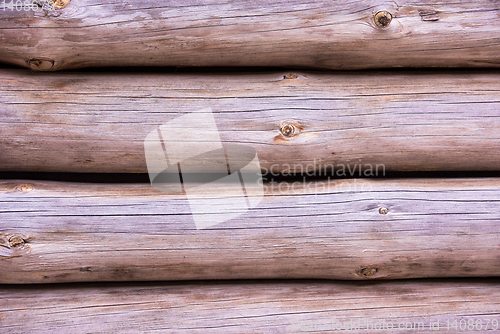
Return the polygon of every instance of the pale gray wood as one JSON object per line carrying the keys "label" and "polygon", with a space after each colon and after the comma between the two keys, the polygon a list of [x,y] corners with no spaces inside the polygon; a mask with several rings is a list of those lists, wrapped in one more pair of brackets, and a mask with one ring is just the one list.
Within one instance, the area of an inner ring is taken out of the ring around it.
{"label": "pale gray wood", "polygon": [[[125,1],[71,0],[67,6],[59,10],[19,11],[0,11],[0,61],[29,67],[35,70],[54,70],[95,66],[274,66],[343,69],[354,69],[396,67],[476,66],[497,67],[500,63],[500,7],[498,1],[484,0],[469,1],[407,0],[393,1],[371,0],[345,1],[277,0],[255,1],[169,1],[163,0]],[[374,22],[375,13],[382,10],[390,12],[394,18],[387,28],[379,28]]]}
{"label": "pale gray wood", "polygon": [[[238,217],[207,229],[196,230],[187,200],[184,196],[158,192],[143,184],[89,184],[19,181],[1,181],[0,186],[0,283],[41,283],[48,282],[214,279],[320,278],[356,280],[431,277],[500,276],[500,209],[500,179],[492,178],[471,179],[352,180],[306,183],[288,189],[285,183],[266,184],[266,195],[259,205]],[[379,213],[381,207],[388,209],[387,215]],[[228,190],[220,187],[218,195]]]}
{"label": "pale gray wood", "polygon": [[[0,171],[93,172],[147,172],[143,142],[149,132],[178,117],[201,109],[212,108],[222,141],[226,144],[246,144],[256,149],[262,168],[284,172],[298,164],[297,170],[308,170],[328,165],[370,165],[384,164],[387,170],[498,170],[500,163],[498,151],[500,144],[500,76],[498,72],[462,73],[345,73],[337,74],[306,72],[238,73],[173,74],[163,73],[47,73],[35,75],[26,71],[5,69],[0,71]],[[280,134],[280,123],[290,121],[302,129],[294,137],[286,138]]]}
{"label": "pale gray wood", "polygon": [[430,281],[342,282],[308,281],[304,282],[215,282],[143,285],[61,285],[25,287],[0,287],[0,329],[5,333],[159,333],[374,333],[378,332],[389,333],[468,333],[499,332],[500,288],[496,280],[432,280]]}

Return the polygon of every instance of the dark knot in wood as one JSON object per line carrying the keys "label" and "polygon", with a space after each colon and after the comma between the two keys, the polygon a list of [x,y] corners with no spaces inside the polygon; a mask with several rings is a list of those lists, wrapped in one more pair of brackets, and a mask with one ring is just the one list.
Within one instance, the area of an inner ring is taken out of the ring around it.
{"label": "dark knot in wood", "polygon": [[288,123],[283,123],[281,126],[280,131],[284,137],[292,137],[295,135],[296,131],[296,129],[294,125],[290,123],[286,122]]}
{"label": "dark knot in wood", "polygon": [[16,235],[15,236],[11,236],[9,239],[9,247],[13,248],[16,247],[21,247],[25,244],[25,240],[21,237]]}
{"label": "dark knot in wood", "polygon": [[23,184],[18,186],[14,189],[17,191],[22,192],[28,192],[33,190],[33,187],[31,185],[27,184]]}
{"label": "dark knot in wood", "polygon": [[378,267],[371,265],[369,266],[360,267],[356,272],[359,276],[367,276],[367,277],[375,275],[378,271]]}
{"label": "dark knot in wood", "polygon": [[54,60],[44,59],[32,58],[34,59],[29,59],[27,62],[28,66],[31,70],[38,71],[44,71],[52,69],[54,66],[55,62]]}
{"label": "dark knot in wood", "polygon": [[61,9],[68,5],[70,1],[71,0],[52,0],[51,2],[52,6],[56,9]]}
{"label": "dark knot in wood", "polygon": [[383,28],[388,27],[392,20],[392,14],[386,11],[380,11],[378,12],[377,12],[374,18],[375,23],[378,27]]}

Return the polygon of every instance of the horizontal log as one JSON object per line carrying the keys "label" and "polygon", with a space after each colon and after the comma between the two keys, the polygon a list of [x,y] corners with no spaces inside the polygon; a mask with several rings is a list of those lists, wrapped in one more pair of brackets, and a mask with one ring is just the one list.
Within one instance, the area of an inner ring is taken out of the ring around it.
{"label": "horizontal log", "polygon": [[47,6],[18,11],[8,8],[0,13],[0,61],[29,67],[34,70],[51,70],[103,66],[269,66],[340,69],[355,69],[401,67],[452,67],[477,66],[496,67],[500,65],[499,2],[487,0],[467,1],[410,0],[390,1],[366,0],[350,1],[270,0],[254,2],[209,0],[201,4],[195,1],[172,1],[162,0],[130,1],[67,0],[63,8],[52,9]]}
{"label": "horizontal log", "polygon": [[[197,229],[186,196],[154,191],[148,184],[93,184],[22,181],[1,181],[0,186],[0,283],[42,283],[47,282],[219,279],[341,279],[352,280],[439,277],[500,276],[500,212],[497,207],[500,200],[500,178],[478,178],[474,179],[344,180],[265,184],[265,195],[258,205],[234,218],[206,229]],[[221,195],[233,190],[222,186],[199,195],[213,198],[213,193]],[[209,211],[199,211],[198,218],[210,215]],[[214,201],[216,207],[223,205]]]}
{"label": "horizontal log", "polygon": [[426,333],[444,332],[453,333],[499,331],[500,286],[493,280],[432,281],[349,282],[327,282],[323,281],[301,282],[283,282],[171,283],[157,283],[153,285],[103,285],[105,284],[20,287],[3,287],[0,291],[0,329],[7,333],[43,333],[56,331],[60,333],[148,333],[152,332],[185,333],[354,333],[368,332],[405,333],[411,332]]}
{"label": "horizontal log", "polygon": [[[500,76],[498,72],[454,73],[328,73],[300,72],[230,73],[178,74],[164,73],[46,73],[35,75],[22,70],[2,69],[0,88],[0,171],[79,172],[147,172],[144,151],[144,140],[150,132],[178,117],[203,109],[212,108],[222,143],[227,144],[243,144],[256,149],[263,171],[281,172],[335,169],[364,169],[383,164],[386,171],[459,170],[498,170],[500,163],[498,130],[500,126]],[[287,138],[280,129],[289,123],[294,129]],[[202,159],[193,165],[204,165]],[[384,173],[381,167],[378,176]]]}

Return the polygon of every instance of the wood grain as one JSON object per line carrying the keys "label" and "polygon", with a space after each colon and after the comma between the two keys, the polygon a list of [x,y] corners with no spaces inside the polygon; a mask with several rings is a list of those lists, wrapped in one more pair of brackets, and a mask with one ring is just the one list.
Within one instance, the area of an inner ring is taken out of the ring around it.
{"label": "wood grain", "polygon": [[498,282],[491,280],[421,280],[415,281],[365,282],[331,282],[319,281],[297,282],[250,282],[156,283],[152,285],[116,285],[105,284],[78,285],[20,286],[0,287],[0,329],[7,333],[45,333],[49,332],[68,333],[236,333],[359,333],[364,332],[407,333],[411,332],[426,333],[444,332],[448,333],[497,332],[499,327],[500,289]]}
{"label": "wood grain", "polygon": [[[200,3],[196,1],[168,1],[164,0],[122,1],[72,0],[66,7],[57,10],[21,11],[7,9],[0,13],[0,61],[28,67],[34,70],[51,70],[103,66],[272,66],[309,68],[352,69],[407,67],[462,67],[475,66],[498,67],[500,63],[500,8],[497,1],[487,0],[470,1],[404,0],[397,1],[367,0],[348,1],[304,0],[229,1],[211,0]],[[386,28],[379,28],[373,20],[378,11],[388,11],[394,17]]]}
{"label": "wood grain", "polygon": [[[206,229],[196,230],[188,201],[184,196],[154,191],[148,184],[90,184],[20,181],[1,181],[0,186],[0,283],[39,283],[89,281],[178,280],[205,279],[343,279],[352,280],[439,277],[500,276],[500,209],[500,179],[492,178],[470,179],[340,180],[307,182],[294,185],[283,183],[265,184],[266,195],[256,207],[233,219]],[[216,193],[223,194],[229,190],[221,187]],[[213,196],[213,192],[208,192],[199,196]],[[389,211],[385,214],[380,213],[381,207]]]}
{"label": "wood grain", "polygon": [[[352,170],[357,165],[385,165],[385,171],[472,170],[498,170],[500,139],[500,76],[498,72],[424,73],[411,72],[391,73],[383,72],[341,73],[289,72],[181,73],[40,73],[35,75],[26,71],[2,69],[0,73],[0,171],[81,172],[147,172],[143,144],[147,134],[177,117],[208,108],[212,108],[222,142],[226,144],[243,144],[256,149],[263,171],[311,171],[330,166],[349,165]],[[289,121],[299,129],[293,137],[284,137],[280,131],[280,124]]]}

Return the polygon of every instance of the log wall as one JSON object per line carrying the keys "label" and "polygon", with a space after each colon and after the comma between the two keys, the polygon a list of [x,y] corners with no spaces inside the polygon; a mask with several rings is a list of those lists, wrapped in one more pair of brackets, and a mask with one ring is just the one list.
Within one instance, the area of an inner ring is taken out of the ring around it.
{"label": "log wall", "polygon": [[349,332],[432,333],[497,332],[499,328],[500,289],[496,281],[490,280],[431,281],[353,282],[298,281],[284,282],[206,282],[198,283],[122,285],[77,285],[17,287],[11,286],[0,290],[0,329],[8,333],[43,333],[56,331],[60,333],[153,333],[157,332],[180,333],[344,333]]}
{"label": "log wall", "polygon": [[[304,279],[309,278],[358,280],[433,277],[471,277],[500,275],[500,209],[500,180],[496,178],[471,179],[356,180],[304,183],[277,183],[265,188],[266,193],[259,205],[238,217],[206,229],[196,229],[186,196],[153,191],[149,184],[94,184],[23,181],[0,181],[0,283],[40,283],[90,281],[125,281],[215,279]],[[220,188],[215,193],[222,194],[228,189]],[[208,191],[204,196],[213,196],[213,191]]]}
{"label": "log wall", "polygon": [[[37,7],[38,11],[3,10],[0,15],[0,61],[27,67],[33,70],[51,70],[103,66],[273,66],[310,68],[351,69],[409,67],[498,67],[500,63],[500,11],[498,2],[489,0],[459,1],[416,0],[384,1],[380,0],[328,1],[293,0],[231,1],[209,0],[200,4],[195,1],[173,1],[161,0],[131,1],[63,0],[68,5],[55,10]],[[374,19],[379,11],[386,11],[388,15]]]}
{"label": "log wall", "polygon": [[[384,165],[385,171],[486,170],[497,170],[500,164],[499,145],[500,76],[498,72],[427,73],[403,72],[320,73],[316,72],[212,73],[181,74],[163,73],[47,73],[34,75],[26,71],[4,69],[0,71],[2,78],[0,85],[0,171],[147,173],[143,144],[147,135],[161,125],[183,115],[203,109],[212,108],[222,142],[226,144],[243,144],[255,148],[263,171],[312,170],[333,165]],[[284,123],[290,123],[297,130],[287,138],[280,130]]]}
{"label": "log wall", "polygon": [[[498,1],[374,0],[339,1],[281,0],[243,1],[133,1],[59,0],[52,9],[45,0],[37,0],[22,9],[0,8],[0,172],[147,173],[143,139],[160,125],[202,109],[212,108],[223,145],[243,144],[256,150],[265,177],[275,172],[312,172],[328,168],[329,176],[381,176],[391,171],[498,171],[500,84],[500,58],[500,7]],[[357,331],[387,331],[399,333],[499,331],[499,280],[485,278],[500,275],[500,178],[468,178],[384,179],[283,179],[265,184],[261,202],[240,216],[205,229],[197,229],[186,194],[155,191],[150,184],[101,184],[23,180],[0,180],[0,331],[5,333],[146,332],[204,333],[299,332],[315,333]],[[34,72],[97,67],[162,66],[168,69],[39,73],[3,68],[12,65],[25,67]],[[340,70],[407,69],[393,72],[330,72],[266,70],[262,67]],[[490,69],[455,72],[407,70],[408,68],[471,67]],[[290,279],[285,281],[144,282],[163,280],[232,280],[236,279]],[[232,189],[220,186],[197,195],[206,198],[221,194],[233,196]],[[185,67],[236,67],[240,70],[189,72]],[[373,281],[431,277],[484,277],[475,279]],[[208,166],[195,170],[204,161],[191,159],[190,172],[209,172]],[[212,208],[197,215],[211,215]],[[345,282],[308,279],[351,280]]]}

